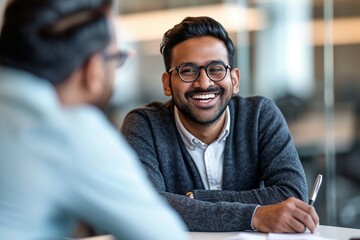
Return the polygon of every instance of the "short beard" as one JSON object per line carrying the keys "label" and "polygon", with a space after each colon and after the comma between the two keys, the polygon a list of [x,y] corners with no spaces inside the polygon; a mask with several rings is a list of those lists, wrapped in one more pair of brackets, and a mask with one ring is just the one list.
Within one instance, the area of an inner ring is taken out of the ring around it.
{"label": "short beard", "polygon": [[[203,121],[197,118],[192,114],[191,110],[187,107],[177,103],[175,99],[173,97],[173,101],[175,105],[181,113],[193,123],[196,125],[206,126],[210,126],[217,122],[220,118],[226,109],[229,104],[231,97],[224,103],[219,112],[209,121]],[[191,92],[192,93],[197,93],[202,92],[200,93],[208,92],[212,92],[213,90],[214,89],[210,89],[206,90],[198,91],[195,90]],[[221,88],[220,90],[219,97],[223,99],[224,89]],[[188,98],[190,95],[190,93],[185,93],[187,94],[184,95]],[[207,110],[207,107],[202,109]],[[219,91],[219,89],[216,90]]]}

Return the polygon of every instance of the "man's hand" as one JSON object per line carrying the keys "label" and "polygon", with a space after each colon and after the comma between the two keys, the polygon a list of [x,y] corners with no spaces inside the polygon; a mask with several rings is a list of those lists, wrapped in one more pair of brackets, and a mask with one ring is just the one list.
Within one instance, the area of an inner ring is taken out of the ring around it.
{"label": "man's hand", "polygon": [[306,203],[298,199],[291,197],[284,201],[273,205],[264,206],[260,206],[256,211],[253,218],[253,227],[259,231],[264,232],[281,232],[285,233],[290,232],[304,232],[308,228],[311,232],[315,231],[319,222],[319,218],[314,208]]}

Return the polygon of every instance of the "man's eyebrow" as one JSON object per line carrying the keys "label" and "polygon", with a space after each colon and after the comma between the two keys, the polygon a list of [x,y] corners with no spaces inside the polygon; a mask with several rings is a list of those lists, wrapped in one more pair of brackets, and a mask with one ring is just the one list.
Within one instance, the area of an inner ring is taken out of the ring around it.
{"label": "man's eyebrow", "polygon": [[208,61],[204,64],[203,65],[197,64],[194,62],[183,62],[179,64],[179,66],[185,64],[193,64],[197,66],[205,66],[210,64],[211,63],[222,63],[226,65],[226,64],[223,60],[219,59],[215,59],[217,60],[210,60]]}
{"label": "man's eyebrow", "polygon": [[85,10],[79,11],[67,16],[61,18],[54,22],[47,25],[40,30],[40,35],[46,37],[57,37],[65,35],[71,31],[93,21],[95,21],[109,14],[111,6],[108,4],[104,4],[99,7],[95,9]]}

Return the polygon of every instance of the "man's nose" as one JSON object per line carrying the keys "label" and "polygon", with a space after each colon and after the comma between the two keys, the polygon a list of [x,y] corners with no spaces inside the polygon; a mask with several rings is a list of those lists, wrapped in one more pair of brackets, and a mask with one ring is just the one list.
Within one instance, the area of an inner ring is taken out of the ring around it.
{"label": "man's nose", "polygon": [[209,86],[214,85],[214,83],[208,76],[205,68],[200,68],[199,71],[199,75],[197,79],[196,79],[194,83],[194,87],[198,87],[203,89],[207,89]]}

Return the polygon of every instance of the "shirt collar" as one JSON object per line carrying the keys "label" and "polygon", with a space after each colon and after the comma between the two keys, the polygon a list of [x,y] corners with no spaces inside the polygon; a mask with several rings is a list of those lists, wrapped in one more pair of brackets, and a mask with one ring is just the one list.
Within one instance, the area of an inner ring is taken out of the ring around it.
{"label": "shirt collar", "polygon": [[[202,143],[202,141],[198,139],[194,136],[188,131],[187,130],[182,123],[179,116],[178,108],[174,104],[174,111],[175,121],[176,125],[181,137],[185,144],[185,145],[191,149],[194,149],[196,145],[195,144],[197,143],[203,145],[207,145],[204,143]],[[225,141],[227,136],[229,135],[230,127],[230,111],[228,106],[225,111],[225,123],[223,128],[219,136],[216,141]]]}

